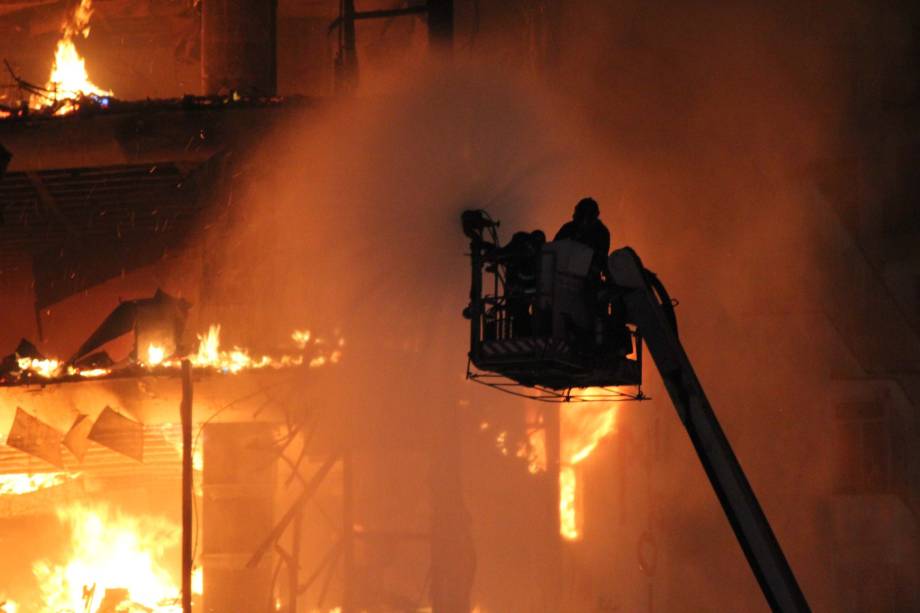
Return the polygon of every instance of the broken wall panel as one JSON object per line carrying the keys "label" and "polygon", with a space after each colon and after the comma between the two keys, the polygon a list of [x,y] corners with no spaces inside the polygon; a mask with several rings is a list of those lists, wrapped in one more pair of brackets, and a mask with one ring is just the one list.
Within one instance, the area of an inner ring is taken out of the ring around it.
{"label": "broken wall panel", "polygon": [[56,466],[63,466],[63,459],[61,449],[63,442],[63,434],[55,429],[17,407],[12,427],[6,439],[6,445],[20,450],[26,453],[44,460]]}
{"label": "broken wall panel", "polygon": [[143,462],[144,442],[144,425],[140,423],[122,415],[109,407],[105,408],[93,425],[88,436],[89,439],[130,458]]}
{"label": "broken wall panel", "polygon": [[93,421],[86,415],[80,414],[75,421],[64,437],[63,443],[79,462],[83,461],[90,444],[89,434],[93,426]]}

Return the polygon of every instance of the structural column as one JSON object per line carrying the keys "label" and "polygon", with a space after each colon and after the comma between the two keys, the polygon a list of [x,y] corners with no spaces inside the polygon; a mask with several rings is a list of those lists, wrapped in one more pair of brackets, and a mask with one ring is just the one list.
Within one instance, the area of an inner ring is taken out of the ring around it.
{"label": "structural column", "polygon": [[433,613],[468,613],[471,609],[470,597],[475,570],[475,553],[470,527],[470,517],[463,501],[460,453],[460,432],[456,405],[451,405],[440,411],[434,412],[433,419],[431,484],[431,600]]}
{"label": "structural column", "polygon": [[201,61],[202,87],[206,95],[226,94],[233,90],[245,95],[273,96],[276,92],[276,36],[277,0],[203,0],[201,23]]}
{"label": "structural column", "polygon": [[547,403],[543,411],[546,455],[547,503],[546,544],[547,548],[546,567],[544,571],[545,581],[543,585],[544,595],[544,612],[553,613],[561,610],[561,591],[563,567],[562,559],[563,553],[560,531],[560,480],[561,458],[561,430],[560,411],[564,409],[565,404]]}
{"label": "structural column", "polygon": [[342,461],[342,540],[343,562],[343,598],[342,613],[355,613],[355,572],[354,549],[354,498],[353,451],[349,448],[344,451]]}
{"label": "structural column", "polygon": [[427,16],[429,36],[429,42],[432,48],[442,52],[450,53],[452,49],[454,36],[454,11],[453,0],[428,0],[427,6],[428,10]]}
{"label": "structural column", "polygon": [[342,0],[339,33],[339,48],[335,66],[335,86],[337,94],[353,94],[357,86],[358,76],[358,63],[356,43],[356,13],[354,0]]}

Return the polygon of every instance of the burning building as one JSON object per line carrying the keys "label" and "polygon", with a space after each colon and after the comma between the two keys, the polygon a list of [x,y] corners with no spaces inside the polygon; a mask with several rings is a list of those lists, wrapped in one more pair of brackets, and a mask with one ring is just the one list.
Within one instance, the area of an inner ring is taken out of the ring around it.
{"label": "burning building", "polygon": [[851,2],[782,7],[535,0],[343,0],[0,0],[0,275],[0,611],[501,612],[766,610],[763,597],[649,360],[641,393],[615,397],[587,389],[557,404],[506,396],[467,379],[469,266],[456,218],[467,207],[493,210],[512,230],[559,226],[586,192],[596,196],[617,248],[633,244],[677,296],[681,336],[810,605],[816,610],[900,611],[920,608],[916,365],[920,364],[915,199],[908,169],[914,153],[915,89],[906,76],[916,69],[915,8],[886,12]]}

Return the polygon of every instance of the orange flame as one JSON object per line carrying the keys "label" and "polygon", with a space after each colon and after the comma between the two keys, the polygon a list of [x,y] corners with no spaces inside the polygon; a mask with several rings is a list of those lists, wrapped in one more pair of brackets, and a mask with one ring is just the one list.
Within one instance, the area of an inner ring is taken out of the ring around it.
{"label": "orange flame", "polygon": [[245,369],[258,369],[268,367],[278,368],[303,364],[303,356],[282,356],[277,361],[266,355],[256,358],[252,357],[247,350],[235,346],[231,351],[220,350],[220,324],[210,325],[207,333],[203,335],[198,335],[199,343],[197,352],[189,358],[195,367],[212,368],[225,373],[235,374]]}
{"label": "orange flame", "polygon": [[[75,611],[96,610],[107,589],[119,588],[128,590],[130,602],[144,607],[148,610],[163,613],[176,611],[180,593],[175,580],[162,564],[166,551],[178,545],[180,537],[179,526],[161,517],[145,516],[131,517],[111,509],[105,505],[92,505],[72,504],[57,510],[58,519],[71,528],[71,548],[68,559],[61,564],[43,560],[33,564],[33,572],[39,583],[43,599],[43,613],[71,610]],[[94,587],[92,601],[87,608],[85,594]]]}
{"label": "orange flame", "polygon": [[20,370],[25,371],[29,371],[42,377],[49,378],[56,376],[61,372],[61,361],[54,359],[41,359],[24,357],[18,359],[18,365]]}
{"label": "orange flame", "polygon": [[[275,358],[265,355],[257,357],[251,356],[248,350],[235,346],[229,351],[220,349],[220,338],[221,326],[213,323],[205,334],[198,335],[199,343],[197,351],[189,358],[195,367],[212,368],[224,373],[235,374],[247,369],[280,368],[303,365],[305,359],[302,355],[291,356],[285,355]],[[315,356],[309,360],[308,366],[312,368],[320,367],[329,363],[336,364],[341,360],[342,352],[345,342],[343,338],[338,338],[331,351]],[[300,349],[305,349],[312,339],[309,331],[294,331],[291,337]],[[313,340],[314,347],[323,346],[327,344],[319,337]]]}
{"label": "orange flame", "polygon": [[149,366],[156,366],[162,363],[166,357],[166,351],[165,347],[154,343],[149,343],[147,350],[147,357],[145,364]]}
{"label": "orange flame", "polygon": [[[296,331],[290,336],[299,349],[305,350],[309,344],[314,355],[306,360],[304,355],[254,356],[246,349],[235,346],[229,350],[222,349],[220,340],[221,326],[214,323],[205,334],[198,335],[199,342],[196,352],[187,357],[195,367],[214,370],[223,374],[236,374],[245,370],[270,368],[277,369],[299,366],[305,363],[312,368],[322,367],[328,364],[338,364],[342,358],[346,339],[336,336],[335,342],[328,342],[321,338],[312,338],[309,331]],[[71,365],[65,367],[63,362],[57,359],[19,357],[17,361],[20,376],[25,375],[49,379],[65,376],[91,378],[101,377],[112,373],[112,369],[102,368],[81,369]],[[181,365],[180,356],[169,356],[166,347],[150,342],[137,361],[144,367],[177,368]]]}
{"label": "orange flame", "polygon": [[48,473],[16,473],[0,475],[0,496],[7,495],[22,495],[57,486],[77,477],[80,473],[50,472]]}
{"label": "orange flame", "polygon": [[[578,540],[582,538],[582,514],[579,484],[579,464],[591,455],[603,439],[615,431],[617,411],[617,404],[594,402],[578,402],[579,397],[589,398],[598,396],[604,391],[593,388],[588,388],[572,394],[575,401],[560,405],[560,453],[559,482],[559,527],[561,536],[567,540]],[[516,449],[515,456],[527,461],[528,470],[532,475],[547,471],[546,429],[540,422],[527,433],[527,441]],[[500,432],[496,438],[496,446],[503,455],[509,455],[506,432]],[[482,422],[479,429],[486,431],[492,427],[486,422]]]}
{"label": "orange flame", "polygon": [[300,349],[304,349],[311,339],[311,332],[308,330],[296,330],[292,333],[291,337]]}
{"label": "orange flame", "polygon": [[[611,403],[578,401],[579,398],[597,398],[607,392],[597,388],[586,388],[572,394],[574,401],[560,405],[560,451],[559,482],[559,528],[561,536],[567,540],[579,540],[583,537],[581,497],[579,486],[579,465],[592,454],[602,440],[615,431],[618,405]],[[491,423],[484,421],[478,425],[482,432],[493,432],[496,449],[504,456],[514,456],[527,462],[528,470],[532,475],[547,471],[547,445],[545,424],[539,418],[527,432],[525,442],[518,443],[516,449],[511,448],[507,431],[495,432]]]}
{"label": "orange flame", "polygon": [[86,378],[94,378],[103,376],[111,373],[111,370],[103,368],[93,368],[95,369],[81,370],[75,370],[69,374],[79,374],[79,376]]}
{"label": "orange flame", "polygon": [[580,500],[578,498],[578,477],[575,466],[563,464],[560,468],[559,477],[559,511],[560,533],[563,538],[571,541],[580,540],[582,533],[582,520]]}
{"label": "orange flame", "polygon": [[[559,475],[559,494],[560,534],[567,540],[579,540],[582,536],[582,515],[580,502],[577,465],[591,455],[601,441],[615,430],[617,410],[616,404],[586,402],[582,403],[575,402],[561,406],[560,418],[561,434],[561,463]],[[581,393],[587,397],[598,390],[586,389]]]}
{"label": "orange flame", "polygon": [[[92,0],[82,0],[62,27],[62,35],[57,44],[49,78],[45,88],[54,94],[55,101],[67,101],[58,109],[57,114],[65,114],[76,109],[78,105],[73,101],[83,96],[111,96],[112,92],[101,88],[90,81],[86,68],[84,59],[77,50],[74,44],[74,39],[79,36],[86,38],[89,34],[89,23],[93,13]],[[48,101],[40,97],[32,96],[32,106],[38,108],[49,105]]]}

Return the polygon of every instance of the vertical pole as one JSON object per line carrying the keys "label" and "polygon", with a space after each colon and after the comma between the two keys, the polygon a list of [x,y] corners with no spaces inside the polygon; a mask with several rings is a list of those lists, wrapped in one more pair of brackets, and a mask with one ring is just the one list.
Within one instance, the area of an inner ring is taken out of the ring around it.
{"label": "vertical pole", "polygon": [[2,179],[8,164],[12,158],[12,154],[8,151],[0,144],[0,179]]}
{"label": "vertical pole", "polygon": [[180,409],[180,415],[182,435],[182,607],[183,613],[191,613],[192,609],[192,531],[193,479],[192,446],[192,388],[191,363],[185,358],[182,362],[182,391]]}
{"label": "vertical pole", "polygon": [[355,77],[357,64],[356,49],[355,5],[353,0],[344,0],[344,21],[343,25],[344,31],[344,44],[346,59],[347,72],[350,79]]}
{"label": "vertical pole", "polygon": [[292,550],[289,567],[289,613],[297,613],[298,587],[299,580],[300,558],[301,540],[302,536],[303,504],[300,504],[293,521],[292,536]]}
{"label": "vertical pole", "polygon": [[471,328],[470,351],[469,356],[474,363],[478,363],[480,355],[480,343],[482,336],[481,328],[482,324],[482,251],[479,240],[472,240],[470,245],[471,253],[472,275],[470,294],[470,310]]}
{"label": "vertical pole", "polygon": [[342,543],[343,547],[343,608],[342,613],[354,613],[354,534],[353,530],[354,522],[353,461],[351,449],[346,449],[342,457],[343,467],[343,511],[342,515],[343,527]]}
{"label": "vertical pole", "polygon": [[336,81],[335,85],[337,93],[344,94],[353,93],[357,85],[358,68],[356,46],[355,7],[354,0],[341,0],[340,14],[341,18],[340,41],[339,54],[336,67]]}
{"label": "vertical pole", "polygon": [[204,95],[227,95],[231,90],[246,95],[272,96],[277,92],[276,56],[277,34],[277,0],[201,0],[201,67],[202,87]]}
{"label": "vertical pole", "polygon": [[551,613],[561,610],[562,556],[562,545],[560,533],[560,481],[561,459],[561,430],[560,413],[565,404],[548,403],[544,411],[544,424],[548,489],[549,516],[547,542],[548,552],[546,574],[544,610]]}
{"label": "vertical pole", "polygon": [[460,427],[457,406],[452,403],[447,403],[444,410],[436,412],[432,415],[431,458],[431,604],[434,613],[467,613],[471,610],[470,595],[475,572],[475,552],[470,527],[470,519],[464,503],[462,491],[460,445]]}
{"label": "vertical pole", "polygon": [[427,4],[428,20],[429,44],[431,48],[449,57],[452,52],[454,33],[454,13],[453,0],[428,0]]}

